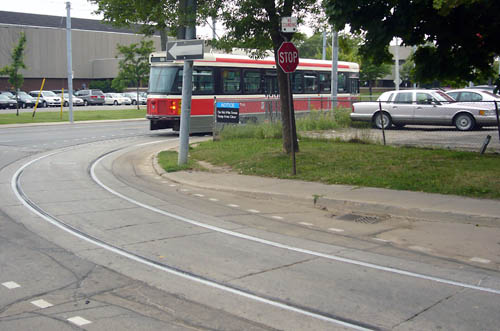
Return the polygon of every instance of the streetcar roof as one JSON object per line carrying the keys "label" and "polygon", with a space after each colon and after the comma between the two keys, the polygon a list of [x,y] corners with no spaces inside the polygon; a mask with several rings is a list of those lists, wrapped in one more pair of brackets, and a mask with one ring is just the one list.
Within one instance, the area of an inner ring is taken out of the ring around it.
{"label": "streetcar roof", "polygon": [[[275,69],[276,65],[274,57],[267,57],[260,59],[254,59],[243,55],[239,55],[216,53],[205,53],[203,60],[194,60],[194,65],[203,66],[203,65],[218,66],[239,66],[247,68],[264,68]],[[306,59],[300,58],[298,69],[305,70],[329,70],[332,65],[331,61],[312,59]],[[150,61],[156,64],[173,65],[179,65],[185,62],[180,60],[174,61],[166,61],[166,56],[165,52],[156,52],[151,54]],[[342,71],[359,71],[359,64],[352,62],[338,61],[338,68]]]}

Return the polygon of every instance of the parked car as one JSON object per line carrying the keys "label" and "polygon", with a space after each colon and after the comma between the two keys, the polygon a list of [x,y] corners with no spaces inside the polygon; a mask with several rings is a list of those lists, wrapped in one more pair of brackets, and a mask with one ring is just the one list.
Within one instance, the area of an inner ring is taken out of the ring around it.
{"label": "parked car", "polygon": [[105,101],[105,97],[104,93],[100,90],[96,89],[88,89],[86,90],[81,90],[76,92],[75,95],[83,100],[85,106],[90,105],[103,105]]}
{"label": "parked car", "polygon": [[0,109],[13,108],[17,108],[16,103],[16,101],[11,98],[6,94],[2,93],[1,95],[0,93]]}
{"label": "parked car", "polygon": [[[76,106],[82,106],[84,105],[84,101],[83,99],[78,97],[73,94],[72,99],[73,105]],[[63,105],[64,107],[68,107],[69,105],[69,93],[64,92],[64,96],[60,93],[56,94],[63,99]]]}
{"label": "parked car", "polygon": [[105,104],[116,105],[128,104],[129,106],[131,103],[131,99],[119,93],[106,93],[105,96]]}
{"label": "parked car", "polygon": [[23,91],[19,91],[18,94],[18,102],[21,108],[30,108],[34,107],[35,103],[36,103],[36,99],[31,96],[27,93]]}
{"label": "parked car", "polygon": [[61,104],[61,98],[54,93],[55,92],[49,91],[44,90],[42,91],[35,90],[29,92],[30,95],[35,98],[35,102],[37,98],[39,93],[40,93],[40,98],[39,102],[38,107],[43,107],[43,108],[51,106],[60,106]]}
{"label": "parked car", "polygon": [[[133,105],[135,105],[138,103],[137,98],[137,93],[135,92],[126,92],[121,94],[123,95],[130,98]],[[147,102],[147,98],[146,98],[139,93],[139,104],[145,105]]]}
{"label": "parked car", "polygon": [[466,87],[466,89],[473,89],[478,90],[476,89],[490,91],[492,93],[495,91],[493,90],[497,87],[494,85],[478,85],[476,86]]}
{"label": "parked car", "polygon": [[458,89],[454,90],[450,90],[445,92],[458,102],[465,102],[471,105],[480,106],[485,106],[490,108],[495,109],[495,100],[500,108],[500,95],[497,95],[492,92],[488,90],[474,89]]}
{"label": "parked car", "polygon": [[350,116],[353,121],[362,121],[371,122],[376,128],[390,128],[393,124],[397,127],[401,127],[407,124],[430,125],[454,125],[457,129],[462,131],[471,130],[477,127],[492,125],[496,125],[496,120],[495,111],[487,107],[476,106],[457,102],[452,98],[443,92],[438,90],[400,90],[384,92],[378,99],[377,102],[361,102],[353,103]]}

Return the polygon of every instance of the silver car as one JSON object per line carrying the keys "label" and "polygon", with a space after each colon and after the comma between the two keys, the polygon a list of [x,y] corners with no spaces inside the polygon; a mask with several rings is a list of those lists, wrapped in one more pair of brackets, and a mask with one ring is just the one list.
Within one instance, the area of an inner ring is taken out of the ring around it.
{"label": "silver car", "polygon": [[452,98],[443,92],[438,90],[423,90],[404,90],[384,92],[379,98],[377,102],[358,102],[353,104],[350,116],[353,121],[364,121],[371,122],[378,128],[389,128],[393,125],[397,127],[401,127],[408,124],[427,125],[454,125],[457,129],[462,131],[471,130],[477,127],[486,126],[496,126],[497,122],[495,110],[484,106],[457,102]]}

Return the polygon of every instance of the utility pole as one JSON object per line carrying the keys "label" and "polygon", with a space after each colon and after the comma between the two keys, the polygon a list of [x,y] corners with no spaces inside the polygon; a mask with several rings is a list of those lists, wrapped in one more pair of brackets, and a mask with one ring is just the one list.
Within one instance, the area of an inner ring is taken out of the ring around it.
{"label": "utility pole", "polygon": [[394,78],[395,88],[397,90],[399,90],[399,86],[401,82],[400,80],[399,69],[399,50],[398,39],[396,36],[395,53],[395,80]]}
{"label": "utility pole", "polygon": [[[178,165],[182,165],[186,164],[188,159],[190,124],[191,105],[192,93],[193,60],[184,60],[183,71],[182,96],[181,111],[180,134],[180,144],[178,158]],[[186,26],[185,39],[196,39],[196,33],[195,21],[196,13],[196,0],[187,0],[187,5],[184,12],[184,15],[192,15],[193,18],[189,20]]]}
{"label": "utility pole", "polygon": [[324,30],[322,35],[323,39],[322,50],[322,60],[326,60],[326,49],[327,41],[326,34],[326,30]]}
{"label": "utility pole", "polygon": [[332,107],[333,111],[337,106],[338,83],[338,32],[332,28],[332,60],[331,83],[331,89]]}
{"label": "utility pole", "polygon": [[[72,99],[73,93],[73,85],[72,78],[73,80],[72,63],[72,49],[71,26],[71,16],[70,11],[71,7],[71,3],[68,1],[66,4],[67,13],[66,24],[67,49],[67,68],[68,90],[67,92],[69,97],[69,122],[73,124],[73,97]],[[63,93],[61,102],[64,103],[64,95]]]}

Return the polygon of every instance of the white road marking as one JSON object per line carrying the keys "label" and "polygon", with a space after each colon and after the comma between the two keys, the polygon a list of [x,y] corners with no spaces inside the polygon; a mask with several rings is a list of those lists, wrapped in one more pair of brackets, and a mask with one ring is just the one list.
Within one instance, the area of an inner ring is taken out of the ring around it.
{"label": "white road marking", "polygon": [[283,220],[284,218],[280,216],[272,216],[272,218],[279,220]]}
{"label": "white road marking", "polygon": [[219,201],[219,200],[215,198],[211,198],[208,200],[215,202]]}
{"label": "white road marking", "polygon": [[51,307],[54,305],[50,303],[49,302],[42,299],[38,300],[35,300],[30,303],[38,307],[43,309],[46,308]]}
{"label": "white road marking", "polygon": [[204,195],[202,194],[193,194],[194,196],[199,197],[204,197]]}
{"label": "white road marking", "polygon": [[168,185],[171,187],[176,187],[178,185],[172,184]]}
{"label": "white road marking", "polygon": [[248,212],[253,213],[260,213],[260,211],[258,210],[252,209],[247,210]]}
{"label": "white road marking", "polygon": [[304,222],[299,222],[299,224],[306,226],[313,226],[313,224],[312,223]]}
{"label": "white road marking", "polygon": [[372,239],[377,241],[384,242],[389,242],[389,240],[387,240],[379,238],[374,238]]}
{"label": "white road marking", "polygon": [[487,264],[491,262],[490,260],[477,257],[474,257],[470,259],[470,261],[475,262]]}
{"label": "white road marking", "polygon": [[344,232],[344,231],[343,229],[333,228],[328,228],[329,231],[338,232]]}
{"label": "white road marking", "polygon": [[67,320],[72,323],[78,325],[76,326],[81,326],[86,325],[92,323],[91,321],[87,320],[86,319],[79,316],[75,316],[75,317],[68,318]]}
{"label": "white road marking", "polygon": [[240,205],[232,204],[228,204],[227,206],[235,208],[238,208],[239,206]]}
{"label": "white road marking", "polygon": [[15,282],[11,281],[7,282],[2,283],[3,286],[9,289],[13,289],[21,287],[20,285]]}
{"label": "white road marking", "polygon": [[181,189],[180,191],[184,192],[188,192],[190,190],[186,189]]}

